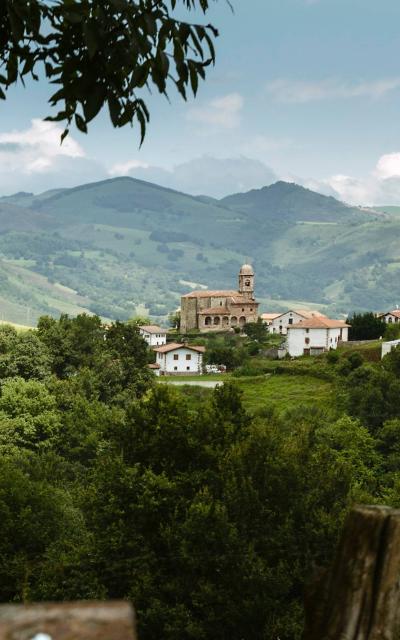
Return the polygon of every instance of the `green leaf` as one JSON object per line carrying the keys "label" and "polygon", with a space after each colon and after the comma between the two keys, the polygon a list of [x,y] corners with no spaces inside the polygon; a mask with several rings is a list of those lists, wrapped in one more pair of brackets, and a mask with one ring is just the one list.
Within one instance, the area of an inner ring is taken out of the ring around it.
{"label": "green leaf", "polygon": [[75,122],[77,127],[81,132],[86,133],[87,133],[87,126],[85,121],[80,114],[75,114]]}

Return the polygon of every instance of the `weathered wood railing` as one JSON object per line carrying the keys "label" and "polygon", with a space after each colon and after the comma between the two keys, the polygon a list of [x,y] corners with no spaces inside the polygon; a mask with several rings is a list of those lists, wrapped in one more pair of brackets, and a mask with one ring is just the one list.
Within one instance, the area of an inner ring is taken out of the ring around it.
{"label": "weathered wood railing", "polygon": [[400,640],[400,510],[374,506],[364,506],[353,509],[346,520],[334,563],[330,571],[320,579],[313,590],[313,594],[306,604],[306,627],[303,640]]}
{"label": "weathered wood railing", "polygon": [[[400,640],[400,511],[387,508],[375,507],[358,507],[352,510],[347,518],[335,560],[331,569],[316,582],[306,603],[306,626],[303,640]],[[79,602],[72,603],[21,605],[0,605],[0,640],[136,640],[133,609],[127,602]]]}
{"label": "weathered wood railing", "polygon": [[0,640],[136,640],[134,615],[132,607],[128,602],[94,602],[50,603],[27,605],[1,605],[0,610]]}

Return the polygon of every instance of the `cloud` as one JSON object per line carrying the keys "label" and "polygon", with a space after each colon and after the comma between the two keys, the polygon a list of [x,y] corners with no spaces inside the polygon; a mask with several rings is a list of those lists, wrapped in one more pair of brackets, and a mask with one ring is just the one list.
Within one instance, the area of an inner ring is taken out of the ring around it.
{"label": "cloud", "polygon": [[8,194],[22,189],[37,192],[56,187],[66,187],[78,185],[91,180],[100,179],[105,176],[105,169],[98,163],[86,157],[84,150],[72,136],[68,136],[61,146],[60,139],[63,129],[55,123],[43,121],[39,119],[33,119],[29,128],[0,133],[0,194]]}
{"label": "cloud", "polygon": [[136,160],[130,160],[124,163],[117,163],[112,166],[109,170],[109,175],[114,176],[129,175],[133,171],[140,169],[148,169],[150,164]]}
{"label": "cloud", "polygon": [[348,83],[332,79],[327,79],[320,81],[307,81],[284,79],[278,79],[272,82],[267,85],[267,91],[276,101],[289,104],[298,104],[331,99],[340,99],[363,98],[377,99],[381,98],[388,93],[400,87],[400,77],[395,77],[380,80]]}
{"label": "cloud", "polygon": [[286,176],[288,180],[297,182],[308,188],[324,194],[333,196],[347,203],[355,205],[400,205],[400,152],[394,152],[380,156],[375,166],[366,176],[356,177],[343,174],[336,174],[322,180],[306,179],[295,176]]}
{"label": "cloud", "polygon": [[[129,175],[133,177],[156,183],[164,186],[195,195],[203,194],[219,198],[235,192],[245,191],[270,184],[276,180],[276,176],[272,170],[260,161],[241,156],[236,158],[217,158],[210,156],[203,156],[177,165],[170,170],[152,166],[142,166],[134,160],[124,164],[116,165],[109,170],[110,175]],[[120,173],[116,170],[124,166],[126,170]]]}
{"label": "cloud", "polygon": [[231,93],[213,100],[207,103],[203,106],[197,106],[190,109],[187,114],[187,120],[213,126],[218,128],[231,129],[238,127],[240,125],[241,113],[244,103],[243,97],[238,93]]}

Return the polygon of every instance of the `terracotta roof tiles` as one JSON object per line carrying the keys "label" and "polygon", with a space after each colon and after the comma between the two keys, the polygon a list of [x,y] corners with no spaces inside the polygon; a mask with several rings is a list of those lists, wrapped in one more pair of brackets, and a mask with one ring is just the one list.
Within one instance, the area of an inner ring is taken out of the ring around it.
{"label": "terracotta roof tiles", "polygon": [[185,348],[191,350],[201,353],[204,353],[206,349],[204,346],[199,346],[180,343],[168,343],[170,344],[163,345],[154,349],[155,352],[162,353],[167,353],[171,351],[177,350],[181,348]]}
{"label": "terracotta roof tiles", "polygon": [[330,319],[325,316],[316,317],[310,318],[288,326],[288,330],[294,329],[311,328],[345,328],[350,326],[343,321],[339,320]]}
{"label": "terracotta roof tiles", "polygon": [[148,333],[153,334],[165,334],[167,333],[166,329],[164,329],[157,325],[143,325],[139,326],[139,328]]}

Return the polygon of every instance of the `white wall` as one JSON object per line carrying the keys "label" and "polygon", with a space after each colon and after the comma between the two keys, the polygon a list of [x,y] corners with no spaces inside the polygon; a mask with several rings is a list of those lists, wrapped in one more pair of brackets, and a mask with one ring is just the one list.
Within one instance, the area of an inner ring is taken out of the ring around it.
{"label": "white wall", "polygon": [[294,311],[289,311],[274,319],[269,327],[269,333],[275,333],[285,335],[287,334],[287,328],[291,325],[299,322],[304,320],[304,317],[300,315]]}
{"label": "white wall", "polygon": [[[177,374],[202,374],[202,364],[203,354],[184,347],[182,347],[166,353],[158,353],[157,356],[156,362],[160,365],[162,373]],[[177,355],[177,359],[173,358]],[[190,355],[190,359],[186,358]]]}
{"label": "white wall", "polygon": [[289,355],[296,357],[304,355],[304,349],[322,348],[326,350],[332,349],[336,349],[340,339],[344,342],[348,340],[348,327],[344,328],[310,328],[307,333],[307,328],[289,328],[287,335],[287,348]]}
{"label": "white wall", "polygon": [[142,329],[140,329],[140,333],[149,346],[153,347],[160,346],[166,344],[166,333],[163,332],[158,334],[152,333],[150,333]]}
{"label": "white wall", "polygon": [[389,353],[393,349],[399,346],[400,344],[400,338],[399,340],[395,340],[382,343],[382,349],[381,356],[382,358]]}
{"label": "white wall", "polygon": [[395,316],[390,313],[388,313],[383,316],[380,317],[388,324],[399,323],[400,321],[400,319],[396,316]]}

